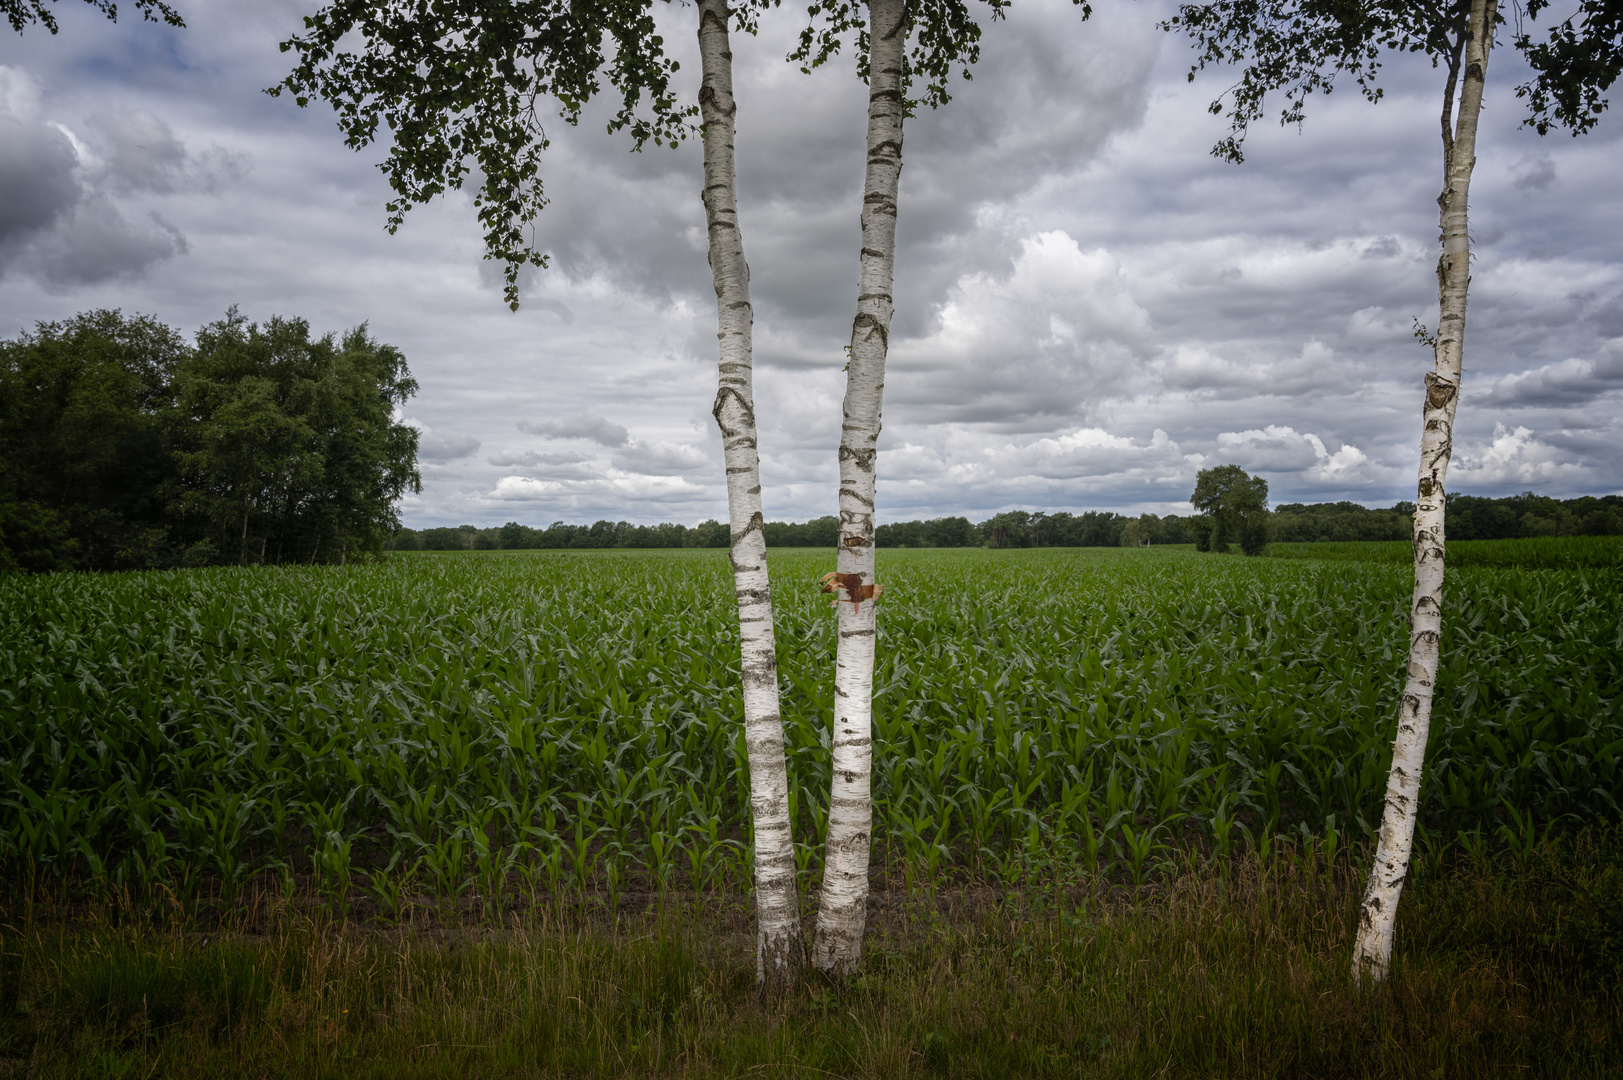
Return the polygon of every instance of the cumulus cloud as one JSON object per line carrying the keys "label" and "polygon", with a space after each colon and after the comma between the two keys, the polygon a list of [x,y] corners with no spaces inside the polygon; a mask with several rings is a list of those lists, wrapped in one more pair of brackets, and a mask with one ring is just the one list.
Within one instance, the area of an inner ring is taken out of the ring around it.
{"label": "cumulus cloud", "polygon": [[1388,259],[1403,254],[1403,247],[1397,237],[1391,236],[1383,236],[1369,242],[1363,247],[1360,257],[1364,259]]}
{"label": "cumulus cloud", "polygon": [[894,399],[906,405],[911,418],[1019,426],[1040,417],[1086,415],[1097,400],[1121,392],[1132,380],[1149,354],[1150,324],[1148,313],[1134,300],[1119,262],[1102,248],[1086,252],[1064,231],[1039,233],[1023,240],[1007,274],[973,273],[961,278],[937,313],[932,331],[922,338],[897,342],[891,347],[891,367],[902,375],[892,381]]}
{"label": "cumulus cloud", "polygon": [[[1217,437],[1213,458],[1237,463],[1251,471],[1266,473],[1305,473],[1314,482],[1334,487],[1352,487],[1367,479],[1374,464],[1363,450],[1347,442],[1332,453],[1318,434],[1298,432],[1290,426],[1269,425],[1265,428],[1234,432],[1222,432]],[[1211,460],[1207,464],[1217,464],[1219,460]]]}
{"label": "cumulus cloud", "polygon": [[540,502],[563,508],[600,505],[621,500],[633,500],[667,504],[692,502],[710,493],[678,477],[631,475],[612,475],[589,480],[573,481],[543,480],[522,476],[505,476],[498,479],[487,498],[500,502]]}
{"label": "cumulus cloud", "polygon": [[145,110],[120,110],[93,116],[86,122],[90,132],[90,148],[81,151],[81,157],[94,179],[116,194],[142,191],[165,193],[176,191],[186,184],[192,164],[182,144],[163,121]]}
{"label": "cumulus cloud", "polygon": [[1542,441],[1527,427],[1508,428],[1502,423],[1496,423],[1492,440],[1487,446],[1468,448],[1457,456],[1449,478],[1457,491],[1463,483],[1489,487],[1547,484],[1580,475],[1584,471],[1578,463],[1571,461],[1556,447]]}
{"label": "cumulus cloud", "polygon": [[67,124],[45,117],[37,84],[29,75],[9,67],[0,67],[0,270],[23,270],[53,290],[137,277],[156,264],[189,250],[182,231],[155,210],[129,213],[114,196],[173,191],[188,164],[184,148],[160,119],[146,112],[103,114],[85,124],[83,137]]}
{"label": "cumulus cloud", "polygon": [[51,232],[35,240],[25,262],[45,284],[59,289],[136,277],[147,271],[153,265],[189,250],[188,242],[179,229],[154,211],[132,218],[102,194],[91,194],[70,210]]}
{"label": "cumulus cloud", "polygon": [[987,446],[972,428],[957,426],[932,443],[908,442],[883,454],[879,488],[882,516],[889,520],[911,516],[988,512],[1017,507],[1057,510],[1127,504],[1161,511],[1186,499],[1200,456],[1187,453],[1160,428],[1145,440],[1121,436],[1097,427],[1077,427],[1056,435],[1024,439],[999,439]]}
{"label": "cumulus cloud", "polygon": [[584,413],[564,420],[535,423],[521,420],[516,427],[522,432],[550,439],[585,439],[609,447],[619,447],[627,445],[630,434],[625,427],[601,417]]}
{"label": "cumulus cloud", "polygon": [[1188,344],[1176,346],[1152,365],[1167,388],[1191,392],[1203,397],[1230,398],[1263,395],[1295,397],[1316,390],[1347,389],[1355,380],[1356,374],[1348,365],[1337,365],[1335,349],[1314,338],[1306,342],[1296,356],[1278,360],[1249,356],[1242,359],[1232,359],[1200,345]]}
{"label": "cumulus cloud", "polygon": [[1397,343],[1412,340],[1413,329],[1412,316],[1405,316],[1391,312],[1378,305],[1357,309],[1348,319],[1343,335],[1351,342],[1364,345]]}

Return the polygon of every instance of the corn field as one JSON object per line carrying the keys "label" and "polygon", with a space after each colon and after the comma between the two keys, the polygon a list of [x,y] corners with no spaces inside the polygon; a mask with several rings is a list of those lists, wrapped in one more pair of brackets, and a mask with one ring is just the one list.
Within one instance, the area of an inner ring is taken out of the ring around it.
{"label": "corn field", "polygon": [[[618,902],[625,892],[742,890],[749,881],[747,797],[731,578],[722,552],[411,554],[364,566],[13,577],[0,581],[0,875],[24,888],[107,887],[229,896],[254,877],[318,884],[338,900],[366,894],[386,913],[417,896],[488,901],[519,887],[550,899]],[[1140,884],[1179,860],[1290,848],[1328,853],[1367,836],[1379,819],[1407,640],[1408,567],[1391,563],[1203,556],[1181,550],[881,551],[882,606],[875,698],[875,824],[878,861],[896,883],[922,889],[947,881],[1064,882],[1100,874]],[[1548,830],[1623,817],[1623,573],[1616,564],[1532,569],[1486,565],[1451,571],[1441,677],[1423,797],[1424,845],[1528,847]],[[773,551],[772,566],[797,852],[804,884],[816,882],[826,812],[834,621],[815,580],[832,563],[824,552]]]}

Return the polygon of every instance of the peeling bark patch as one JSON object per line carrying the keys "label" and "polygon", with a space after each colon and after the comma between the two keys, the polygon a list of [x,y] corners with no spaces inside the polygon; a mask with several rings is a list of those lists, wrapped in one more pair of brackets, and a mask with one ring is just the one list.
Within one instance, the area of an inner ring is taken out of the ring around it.
{"label": "peeling bark patch", "polygon": [[877,583],[864,584],[860,573],[841,573],[834,571],[823,575],[821,591],[826,594],[834,594],[836,598],[831,607],[841,601],[853,603],[853,612],[859,612],[862,601],[876,599],[882,594],[883,586]]}

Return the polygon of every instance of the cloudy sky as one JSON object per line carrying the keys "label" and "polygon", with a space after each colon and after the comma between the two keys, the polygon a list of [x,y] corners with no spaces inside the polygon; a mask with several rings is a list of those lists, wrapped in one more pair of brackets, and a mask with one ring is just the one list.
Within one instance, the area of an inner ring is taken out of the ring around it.
{"label": "cloudy sky", "polygon": [[[1184,511],[1197,469],[1233,461],[1268,478],[1275,502],[1350,499],[1377,506],[1413,496],[1424,349],[1410,337],[1413,318],[1434,326],[1441,75],[1413,57],[1388,67],[1386,101],[1372,107],[1349,88],[1313,103],[1304,130],[1258,126],[1241,167],[1208,156],[1225,126],[1203,108],[1228,82],[1221,71],[1187,84],[1188,44],[1153,27],[1165,4],[1105,1],[1086,25],[1065,0],[1019,0],[1007,21],[989,28],[978,72],[947,107],[908,122],[898,231],[897,297],[879,469],[881,520],[1023,508]],[[715,309],[705,257],[698,146],[631,155],[594,112],[578,129],[552,122],[540,239],[554,267],[526,278],[521,311],[507,311],[467,200],[458,195],[414,212],[398,236],[385,235],[379,152],[346,149],[327,111],[262,94],[288,70],[277,47],[315,0],[176,0],[188,29],[100,20],[86,4],[61,4],[62,31],[0,38],[0,334],[103,306],[154,315],[190,333],[236,304],[249,319],[301,315],[321,332],[360,324],[405,352],[422,389],[405,414],[422,432],[423,491],[403,507],[407,525],[611,519],[690,522],[726,515],[719,442],[713,423]],[[1476,254],[1452,488],[1477,493],[1606,494],[1623,485],[1623,186],[1617,180],[1623,117],[1578,140],[1521,128],[1519,57],[1503,46],[1493,55],[1471,205]],[[795,4],[735,41],[741,205],[756,308],[757,396],[768,517],[800,520],[834,511],[841,372],[855,300],[866,95],[847,57],[808,77],[783,60],[802,24]],[[661,14],[692,99],[698,70],[693,7],[674,4]]]}

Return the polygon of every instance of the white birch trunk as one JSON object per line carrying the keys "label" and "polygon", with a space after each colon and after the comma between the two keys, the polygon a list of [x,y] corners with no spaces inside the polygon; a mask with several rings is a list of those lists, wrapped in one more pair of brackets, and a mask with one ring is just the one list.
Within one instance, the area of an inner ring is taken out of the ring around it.
{"label": "white birch trunk", "polygon": [[1415,580],[1410,618],[1410,654],[1375,861],[1364,894],[1353,962],[1354,979],[1384,980],[1390,967],[1398,902],[1410,863],[1424,759],[1439,661],[1444,572],[1446,475],[1452,452],[1452,432],[1461,377],[1470,252],[1467,224],[1468,189],[1475,161],[1475,142],[1497,0],[1473,0],[1470,10],[1457,123],[1449,130],[1456,69],[1450,76],[1443,114],[1445,186],[1440,198],[1443,252],[1439,264],[1440,314],[1433,371],[1427,373],[1416,509],[1413,525]]}
{"label": "white birch trunk", "polygon": [[698,33],[702,62],[701,106],[705,173],[703,196],[708,225],[709,257],[718,304],[719,384],[713,411],[723,437],[730,521],[730,559],[733,566],[741,639],[741,667],[754,839],[754,868],[757,911],[757,987],[762,996],[776,996],[797,982],[805,965],[795,872],[783,731],[780,715],[773,624],[766,557],[752,384],[752,308],[737,209],[733,142],[735,115],[728,30],[730,11],[725,0],[700,0]]}
{"label": "white birch trunk", "polygon": [[904,0],[870,0],[868,7],[870,95],[861,243],[861,269],[857,313],[853,326],[839,455],[840,536],[837,551],[838,628],[832,747],[832,775],[824,873],[813,954],[815,967],[835,977],[853,974],[860,963],[865,922],[871,831],[871,718],[877,588],[874,582],[875,468],[892,301],[895,230],[903,128],[903,69],[908,17]]}

